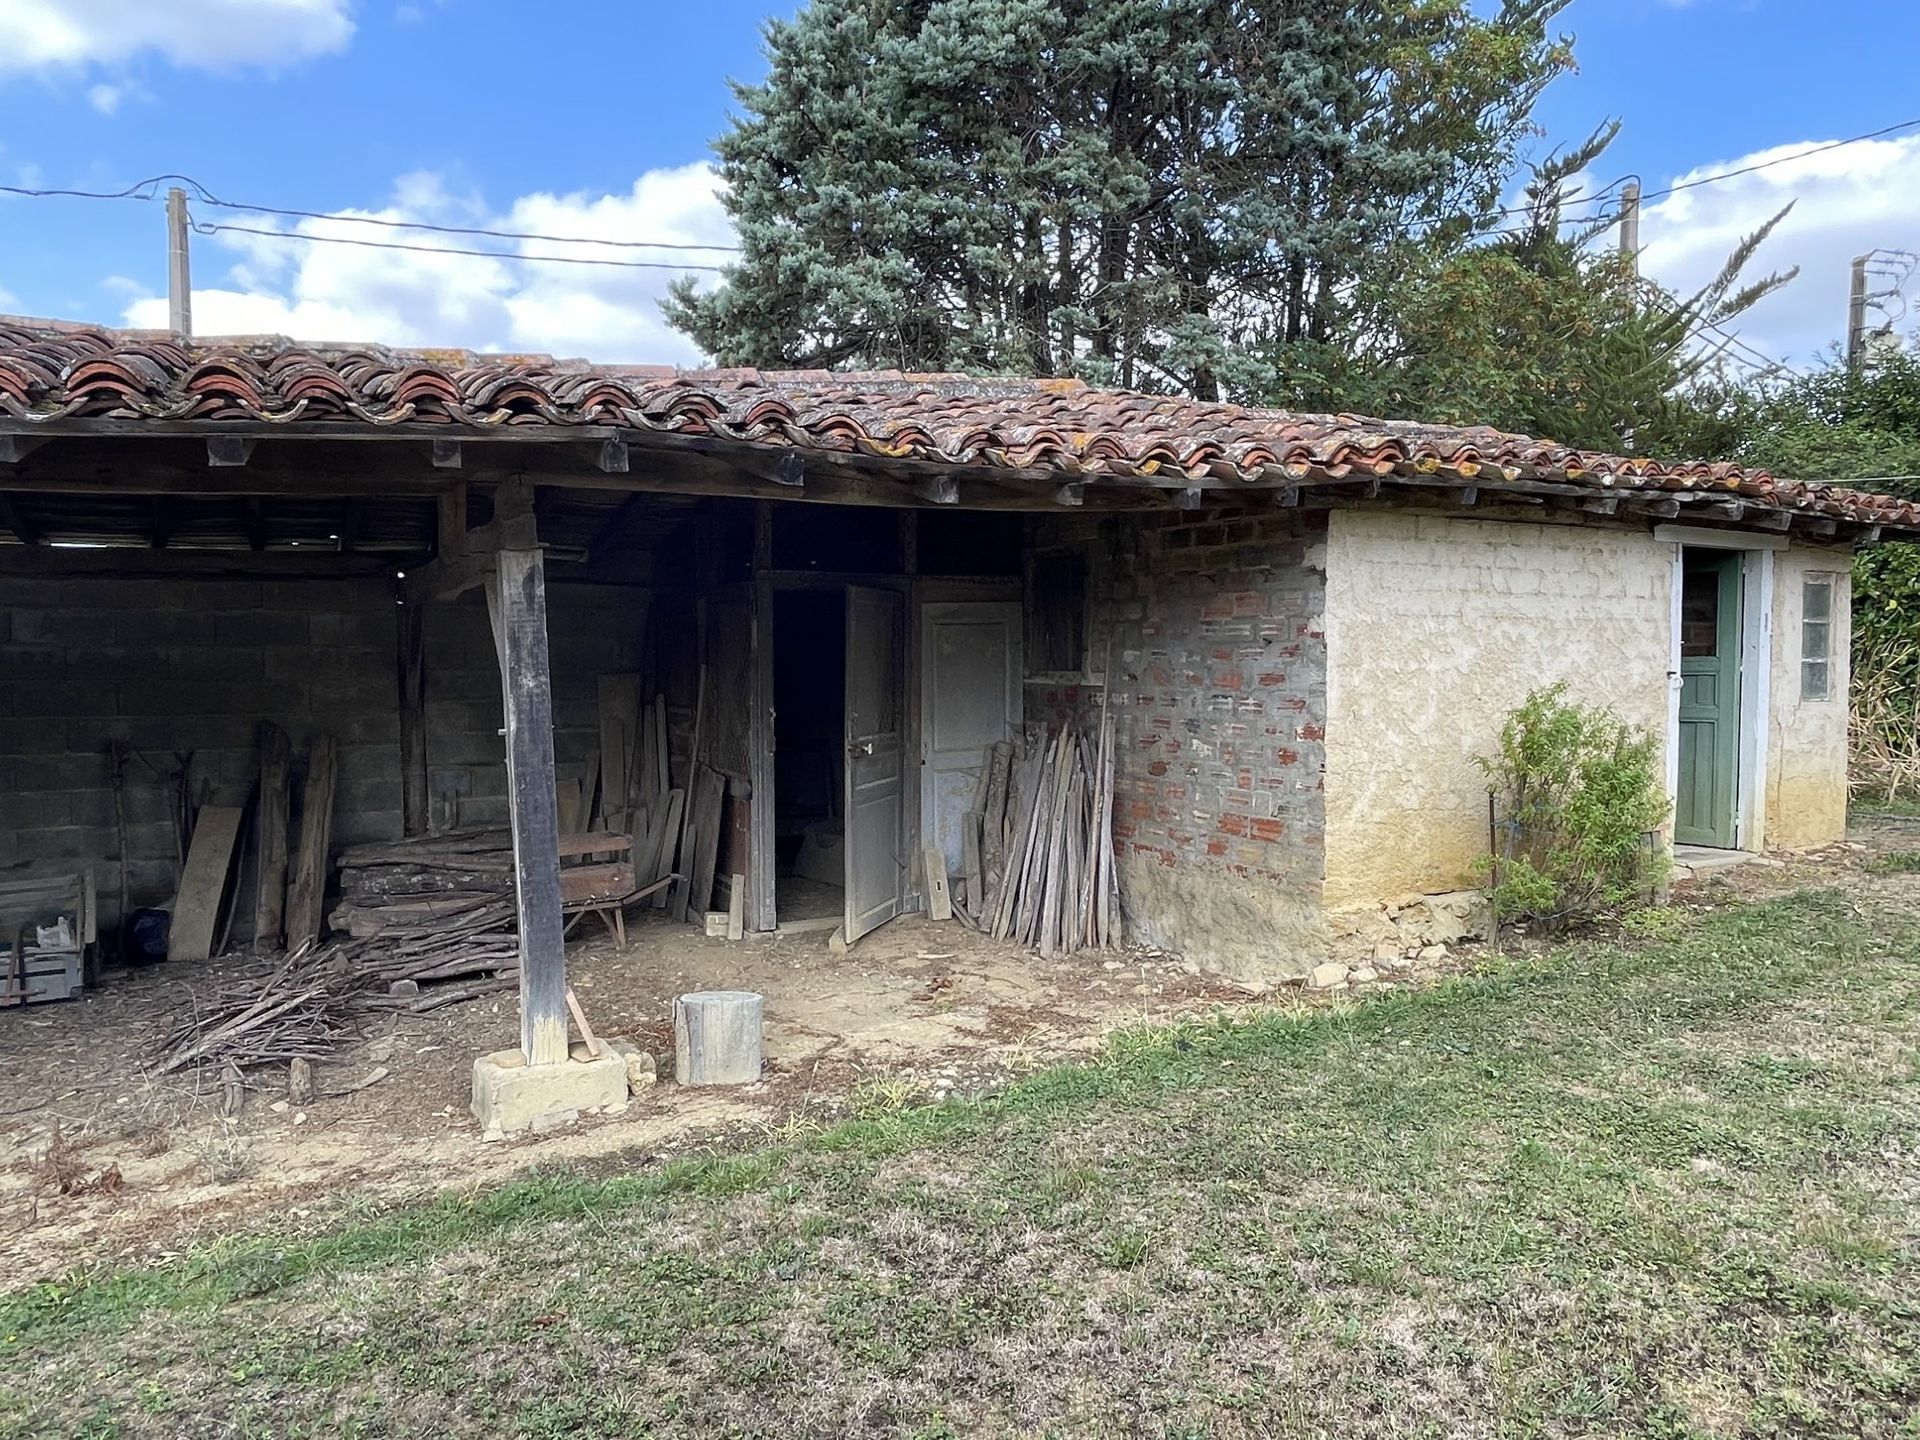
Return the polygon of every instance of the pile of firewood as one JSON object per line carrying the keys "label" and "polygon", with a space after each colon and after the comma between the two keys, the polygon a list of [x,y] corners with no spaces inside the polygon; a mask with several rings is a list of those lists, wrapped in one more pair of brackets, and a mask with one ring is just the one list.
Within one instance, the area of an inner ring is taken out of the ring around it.
{"label": "pile of firewood", "polygon": [[357,845],[341,850],[337,859],[340,902],[328,916],[332,929],[356,939],[384,939],[394,948],[416,955],[428,949],[457,968],[460,953],[469,947],[485,953],[477,958],[490,961],[500,950],[500,938],[505,937],[505,953],[511,956],[514,925],[514,866],[510,831],[502,829],[469,829],[435,836]]}
{"label": "pile of firewood", "polygon": [[1048,958],[1088,948],[1109,948],[1119,941],[1119,903],[1113,856],[1114,753],[1111,715],[1104,707],[1098,734],[1092,741],[1075,725],[1027,740],[1019,748],[1003,742],[993,748],[981,790],[978,895],[966,895],[959,912],[983,933],[1035,947]]}

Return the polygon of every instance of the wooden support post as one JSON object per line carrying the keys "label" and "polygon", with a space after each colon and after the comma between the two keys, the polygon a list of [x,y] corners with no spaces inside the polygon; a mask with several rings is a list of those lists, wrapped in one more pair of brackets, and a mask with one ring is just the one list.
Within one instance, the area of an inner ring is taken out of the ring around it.
{"label": "wooden support post", "polygon": [[262,721],[255,726],[260,757],[260,786],[256,830],[256,867],[257,890],[254,914],[254,943],[278,948],[283,938],[287,895],[291,748],[289,736],[279,725]]}
{"label": "wooden support post", "polygon": [[438,539],[437,558],[443,561],[450,561],[465,552],[467,531],[467,485],[463,481],[448,488],[437,497],[437,529]]}
{"label": "wooden support post", "polygon": [[403,833],[408,836],[425,835],[430,828],[426,715],[424,701],[424,605],[408,599],[396,607],[398,619],[398,643],[397,668],[403,822]]}
{"label": "wooden support post", "polygon": [[542,556],[537,549],[500,550],[488,597],[502,673],[510,813],[514,853],[518,930],[522,1053],[530,1065],[556,1064],[568,1059],[568,1023],[551,693]]}

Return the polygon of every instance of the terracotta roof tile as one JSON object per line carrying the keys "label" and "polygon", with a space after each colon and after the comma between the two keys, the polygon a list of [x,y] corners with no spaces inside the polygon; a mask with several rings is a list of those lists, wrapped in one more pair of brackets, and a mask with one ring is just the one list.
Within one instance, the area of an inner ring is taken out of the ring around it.
{"label": "terracotta roof tile", "polygon": [[1297,481],[1395,475],[1456,477],[1492,490],[1515,481],[1548,480],[1607,490],[1718,490],[1758,505],[1907,529],[1920,528],[1920,505],[1842,487],[1803,484],[1727,463],[1678,463],[1582,451],[1492,429],[1387,421],[1348,414],[1314,415],[1100,389],[1073,380],[739,369],[684,371],[655,366],[601,366],[543,356],[298,343],[261,336],[181,342],[169,335],[0,316],[0,419],[28,423],[80,418],[362,422],[393,427],[614,426],[701,435],[773,447],[808,448],[981,467],[1050,471],[1075,477],[1170,475],[1225,485],[1268,477],[1272,468]]}

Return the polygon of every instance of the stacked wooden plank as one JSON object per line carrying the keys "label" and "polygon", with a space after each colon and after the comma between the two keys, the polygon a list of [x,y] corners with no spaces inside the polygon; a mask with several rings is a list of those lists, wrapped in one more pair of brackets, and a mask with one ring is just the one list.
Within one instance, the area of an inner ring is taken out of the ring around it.
{"label": "stacked wooden plank", "polygon": [[1110,714],[1103,711],[1098,733],[1092,740],[1073,724],[1020,745],[995,746],[981,786],[978,895],[971,877],[962,914],[981,931],[1036,948],[1049,958],[1088,948],[1110,948],[1119,942],[1119,905],[1113,858],[1112,814],[1114,786],[1113,732]]}
{"label": "stacked wooden plank", "polygon": [[[686,791],[672,786],[666,698],[661,692],[642,699],[640,677],[630,674],[601,675],[599,694],[600,747],[598,794],[587,794],[583,817],[597,821],[596,828],[631,836],[630,862],[637,885],[642,888],[674,874],[686,821]],[[664,886],[652,899],[656,909],[668,904]]]}

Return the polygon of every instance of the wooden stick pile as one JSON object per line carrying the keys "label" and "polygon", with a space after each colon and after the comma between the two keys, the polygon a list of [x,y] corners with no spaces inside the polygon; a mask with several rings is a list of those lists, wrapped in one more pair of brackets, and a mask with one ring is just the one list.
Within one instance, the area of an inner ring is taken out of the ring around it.
{"label": "wooden stick pile", "polygon": [[1111,948],[1119,942],[1119,910],[1112,837],[1114,781],[1113,727],[1105,706],[1095,741],[1071,724],[1019,750],[1005,742],[994,747],[981,788],[980,849],[983,876],[978,900],[970,893],[961,913],[985,934],[1034,946],[1048,959],[1088,948]]}
{"label": "wooden stick pile", "polygon": [[164,1074],[191,1064],[234,1070],[326,1054],[338,1040],[355,1032],[353,999],[358,987],[349,965],[343,964],[336,947],[319,948],[302,946],[264,972],[223,985],[207,997],[191,997],[158,1048],[157,1069]]}

